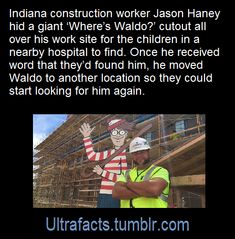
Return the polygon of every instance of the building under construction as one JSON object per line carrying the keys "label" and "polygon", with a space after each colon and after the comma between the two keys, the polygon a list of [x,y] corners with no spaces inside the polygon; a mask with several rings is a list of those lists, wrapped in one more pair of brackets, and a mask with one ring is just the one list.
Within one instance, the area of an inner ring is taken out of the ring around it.
{"label": "building under construction", "polygon": [[[88,178],[84,178],[81,172],[89,164],[83,143],[83,137],[79,129],[84,122],[89,122],[90,126],[95,128],[91,136],[94,146],[95,151],[99,152],[113,147],[107,127],[107,120],[111,118],[125,119],[129,122],[135,123],[135,129],[128,134],[129,141],[140,130],[148,124],[152,124],[151,128],[141,136],[147,139],[150,143],[152,149],[150,154],[152,163],[158,165],[165,167],[169,170],[171,178],[171,191],[169,199],[169,207],[188,208],[205,207],[205,115],[201,114],[119,114],[115,115],[101,114],[77,114],[67,116],[67,120],[41,143],[34,149],[38,152],[34,155],[33,186],[33,207],[38,208],[95,208],[97,204],[97,199],[99,192],[101,179],[96,173]],[[127,150],[127,160],[129,167],[133,166],[131,158]]]}

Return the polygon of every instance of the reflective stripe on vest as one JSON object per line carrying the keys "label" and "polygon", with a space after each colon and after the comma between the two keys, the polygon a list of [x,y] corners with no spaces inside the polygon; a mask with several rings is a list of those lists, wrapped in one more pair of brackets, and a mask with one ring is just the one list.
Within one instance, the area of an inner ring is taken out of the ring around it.
{"label": "reflective stripe on vest", "polygon": [[[149,180],[151,175],[154,171],[156,168],[160,168],[156,171],[156,173],[161,169],[163,168],[160,167],[154,166],[149,169],[151,170],[148,170],[143,179],[143,181],[145,181]],[[157,197],[166,202],[168,202],[168,195],[164,195],[163,193],[159,196]],[[125,177],[127,181],[128,175],[129,177],[130,170],[128,170],[125,172]]]}
{"label": "reflective stripe on vest", "polygon": [[162,194],[158,197],[161,199],[166,202],[168,202],[168,194],[167,196],[163,194]]}
{"label": "reflective stripe on vest", "polygon": [[[156,166],[152,166],[154,167],[150,168],[150,170],[148,170],[143,179],[143,181],[145,181],[149,180],[152,173],[157,167]],[[160,167],[159,170],[161,169]]]}

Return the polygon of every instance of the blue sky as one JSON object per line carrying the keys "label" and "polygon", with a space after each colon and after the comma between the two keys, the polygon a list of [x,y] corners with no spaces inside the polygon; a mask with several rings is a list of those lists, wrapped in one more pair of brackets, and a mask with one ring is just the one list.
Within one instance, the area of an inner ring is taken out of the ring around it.
{"label": "blue sky", "polygon": [[65,122],[67,115],[65,114],[34,114],[33,117],[33,145],[34,147],[44,140],[47,137],[56,129],[62,124]]}

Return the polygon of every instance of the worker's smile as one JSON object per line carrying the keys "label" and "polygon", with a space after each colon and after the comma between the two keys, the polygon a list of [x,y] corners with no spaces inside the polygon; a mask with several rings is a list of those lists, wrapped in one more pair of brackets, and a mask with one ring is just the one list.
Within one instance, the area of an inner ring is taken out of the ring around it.
{"label": "worker's smile", "polygon": [[141,158],[137,158],[134,160],[137,165],[143,165],[145,161],[145,159]]}
{"label": "worker's smile", "polygon": [[135,162],[137,166],[142,166],[148,163],[149,161],[149,152],[146,150],[142,151],[140,151],[132,153],[134,162]]}

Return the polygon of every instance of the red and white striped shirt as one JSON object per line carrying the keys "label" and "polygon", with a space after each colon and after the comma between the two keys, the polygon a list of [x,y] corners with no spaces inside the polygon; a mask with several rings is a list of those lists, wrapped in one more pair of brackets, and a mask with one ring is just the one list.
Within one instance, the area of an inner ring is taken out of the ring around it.
{"label": "red and white striped shirt", "polygon": [[[122,172],[127,170],[126,151],[125,149],[123,152],[122,152],[117,156],[113,158],[110,162],[105,165],[103,169],[101,185],[100,192],[102,194],[112,194],[112,190],[114,185],[117,180],[118,177]],[[93,148],[92,139],[91,141],[90,137],[87,137],[83,139],[88,159],[92,161],[100,161],[106,159],[116,151],[115,149],[112,149],[100,152],[95,152]]]}

